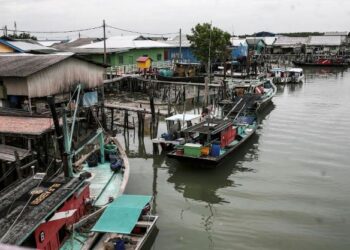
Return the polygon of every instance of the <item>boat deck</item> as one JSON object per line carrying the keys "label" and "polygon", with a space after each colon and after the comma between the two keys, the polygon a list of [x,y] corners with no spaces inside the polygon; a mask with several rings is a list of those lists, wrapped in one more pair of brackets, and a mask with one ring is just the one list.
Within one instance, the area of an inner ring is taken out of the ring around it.
{"label": "boat deck", "polygon": [[2,243],[19,245],[47,218],[75,192],[84,186],[84,180],[80,180],[79,178],[66,178],[60,177],[50,181],[43,181],[30,177],[22,181],[14,186],[0,192],[0,238]]}
{"label": "boat deck", "polygon": [[114,198],[118,196],[120,192],[120,188],[123,178],[123,172],[115,172],[110,169],[110,164],[111,163],[107,162],[103,164],[99,164],[95,167],[89,167],[85,163],[83,170],[91,173],[92,177],[86,180],[90,182],[90,196],[95,199],[94,206],[104,206],[109,202],[109,198],[112,197]]}

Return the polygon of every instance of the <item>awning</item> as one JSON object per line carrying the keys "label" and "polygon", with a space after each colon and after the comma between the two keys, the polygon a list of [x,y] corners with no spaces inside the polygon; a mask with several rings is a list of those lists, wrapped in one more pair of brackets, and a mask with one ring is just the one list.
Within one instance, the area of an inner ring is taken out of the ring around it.
{"label": "awning", "polygon": [[146,204],[150,202],[152,196],[136,195],[122,195],[119,197],[108,206],[91,231],[95,232],[114,233],[130,234],[133,229],[138,221],[141,213]]}

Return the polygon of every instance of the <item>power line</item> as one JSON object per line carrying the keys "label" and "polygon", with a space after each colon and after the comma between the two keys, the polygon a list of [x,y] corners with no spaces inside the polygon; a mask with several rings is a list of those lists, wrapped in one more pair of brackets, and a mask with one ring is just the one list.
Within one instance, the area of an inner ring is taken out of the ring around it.
{"label": "power line", "polygon": [[14,32],[27,33],[44,34],[56,34],[69,33],[73,33],[85,31],[94,30],[102,28],[102,26],[99,26],[95,27],[87,28],[74,30],[58,31],[36,31],[20,30],[0,28],[0,30],[6,30],[8,32]]}
{"label": "power line", "polygon": [[118,30],[131,33],[140,34],[154,35],[158,36],[167,35],[171,35],[178,34],[178,32],[164,33],[156,33],[142,32],[130,30],[125,29],[109,25],[106,25],[106,27],[107,27]]}

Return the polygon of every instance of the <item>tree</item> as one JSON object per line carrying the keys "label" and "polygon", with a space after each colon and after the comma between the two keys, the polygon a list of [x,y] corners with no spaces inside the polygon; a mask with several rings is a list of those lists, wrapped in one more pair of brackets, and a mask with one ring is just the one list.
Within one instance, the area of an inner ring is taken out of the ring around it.
{"label": "tree", "polygon": [[15,39],[28,39],[37,40],[37,37],[33,36],[32,36],[28,33],[19,33],[21,34],[16,35],[18,34],[9,34],[8,37]]}
{"label": "tree", "polygon": [[187,38],[190,42],[193,53],[197,58],[200,61],[205,64],[208,72],[207,64],[209,59],[209,44],[210,46],[210,62],[223,62],[227,60],[229,56],[229,46],[231,45],[230,40],[230,34],[216,27],[212,27],[212,25],[208,23],[201,24],[197,24],[194,28],[191,29],[192,33],[191,35],[187,35]]}

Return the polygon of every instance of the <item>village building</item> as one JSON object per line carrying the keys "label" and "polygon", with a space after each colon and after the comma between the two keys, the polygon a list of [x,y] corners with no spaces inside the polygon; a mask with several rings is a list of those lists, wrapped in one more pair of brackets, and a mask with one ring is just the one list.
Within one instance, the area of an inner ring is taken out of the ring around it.
{"label": "village building", "polygon": [[[268,53],[268,54],[272,53],[273,45],[277,38],[273,36],[259,36],[261,37],[255,36],[257,37],[249,37],[245,38],[248,39],[250,41],[258,41],[259,39],[263,40],[264,44],[264,45],[263,49],[264,53]],[[261,34],[263,34],[262,32]],[[259,48],[258,46],[257,48]]]}
{"label": "village building", "polygon": [[272,50],[273,54],[292,54],[303,53],[304,51],[306,42],[308,41],[308,37],[294,37],[282,36],[278,36],[276,40],[273,44],[273,48]]}
{"label": "village building", "polygon": [[231,56],[233,60],[236,60],[240,58],[247,57],[248,51],[248,45],[246,41],[246,39],[241,39],[237,37],[231,37],[230,41],[232,45]]}
{"label": "village building", "polygon": [[[167,43],[150,40],[142,36],[115,36],[107,39],[106,42],[107,64],[114,66],[118,66],[136,64],[136,59],[142,56],[147,56],[151,58],[154,62],[167,60],[169,59],[166,53],[165,54],[166,49],[170,47]],[[104,59],[104,41],[94,43],[76,47],[72,50],[76,53],[96,62],[102,63]]]}
{"label": "village building", "polygon": [[56,96],[60,99],[64,100],[68,98],[71,90],[80,83],[84,85],[84,89],[95,89],[103,85],[103,82],[105,69],[103,65],[80,58],[71,53],[63,53],[40,55],[21,53],[0,54],[0,107],[21,108],[33,112],[38,111],[45,107],[47,96]]}
{"label": "village building", "polygon": [[333,36],[328,36],[324,35],[326,36],[310,36],[307,41],[306,44],[306,53],[312,54],[316,53],[329,54],[334,54],[344,53],[346,49],[346,44],[347,40],[346,36],[339,36],[341,35]]}
{"label": "village building", "polygon": [[170,47],[164,52],[168,54],[168,59],[176,62],[180,60],[181,58],[181,62],[194,63],[198,63],[198,60],[194,55],[192,51],[190,41],[188,40],[186,35],[182,35],[184,36],[181,36],[181,57],[180,54],[180,36],[176,36],[173,38],[167,40],[166,43],[170,45]]}
{"label": "village building", "polygon": [[246,41],[248,45],[248,53],[252,53],[253,55],[257,55],[264,54],[265,52],[266,44],[262,38],[254,37],[252,38],[246,38]]}

